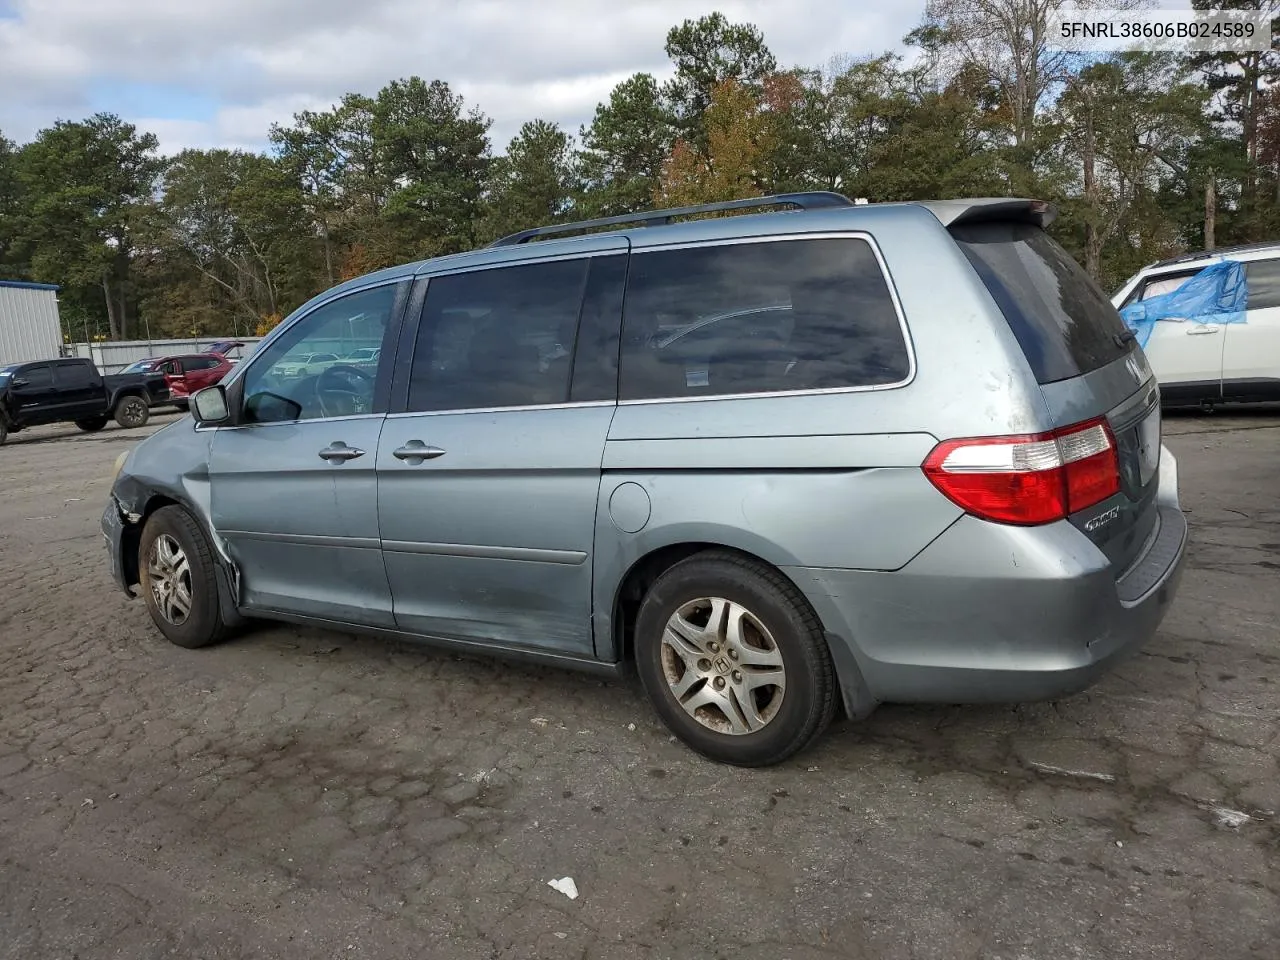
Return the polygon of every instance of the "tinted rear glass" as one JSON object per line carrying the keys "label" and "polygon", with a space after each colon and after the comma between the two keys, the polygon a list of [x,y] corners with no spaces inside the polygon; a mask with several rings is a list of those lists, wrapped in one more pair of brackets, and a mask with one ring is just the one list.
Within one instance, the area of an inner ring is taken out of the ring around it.
{"label": "tinted rear glass", "polygon": [[1106,295],[1066,251],[1038,226],[1023,223],[993,222],[956,225],[951,232],[1002,310],[1041,385],[1086,374],[1124,356],[1132,347],[1126,326]]}
{"label": "tinted rear glass", "polygon": [[95,379],[95,371],[86,363],[65,363],[56,366],[56,379],[58,387],[71,388],[92,385]]}
{"label": "tinted rear glass", "polygon": [[829,238],[734,244],[639,253],[632,257],[626,294],[620,394],[623,399],[672,398],[895,385],[910,375],[910,355],[900,320],[884,273],[869,242],[856,238]]}
{"label": "tinted rear glass", "polygon": [[1247,309],[1252,310],[1273,308],[1280,305],[1280,260],[1272,259],[1247,262],[1245,266],[1248,292]]}

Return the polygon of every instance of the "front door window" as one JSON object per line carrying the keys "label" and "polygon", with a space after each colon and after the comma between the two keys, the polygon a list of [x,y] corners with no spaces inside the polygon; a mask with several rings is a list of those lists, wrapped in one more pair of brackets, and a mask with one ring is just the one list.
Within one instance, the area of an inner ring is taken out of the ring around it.
{"label": "front door window", "polygon": [[341,362],[337,358],[364,347],[381,347],[391,321],[399,285],[385,285],[350,294],[319,307],[267,347],[244,376],[244,422],[265,423],[356,416],[373,412],[375,370]]}

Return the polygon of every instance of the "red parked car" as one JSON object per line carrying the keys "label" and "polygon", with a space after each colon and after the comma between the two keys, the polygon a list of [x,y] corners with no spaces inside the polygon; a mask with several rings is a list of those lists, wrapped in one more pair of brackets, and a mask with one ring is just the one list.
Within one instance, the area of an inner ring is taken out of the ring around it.
{"label": "red parked car", "polygon": [[123,372],[146,372],[151,371],[163,373],[169,386],[170,403],[182,410],[187,409],[190,395],[203,388],[217,383],[233,369],[233,364],[223,356],[212,353],[204,353],[155,358],[149,358],[135,362]]}

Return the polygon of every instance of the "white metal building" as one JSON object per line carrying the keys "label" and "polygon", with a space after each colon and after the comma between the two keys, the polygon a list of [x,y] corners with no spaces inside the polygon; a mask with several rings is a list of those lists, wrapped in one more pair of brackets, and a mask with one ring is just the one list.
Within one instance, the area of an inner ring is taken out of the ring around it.
{"label": "white metal building", "polygon": [[33,360],[56,358],[60,355],[63,338],[58,309],[57,295],[58,285],[0,280],[0,365]]}

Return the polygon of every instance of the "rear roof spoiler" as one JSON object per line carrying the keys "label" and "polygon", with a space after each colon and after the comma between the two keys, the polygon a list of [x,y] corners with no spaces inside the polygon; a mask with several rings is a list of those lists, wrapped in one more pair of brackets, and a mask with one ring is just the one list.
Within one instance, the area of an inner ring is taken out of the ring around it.
{"label": "rear roof spoiler", "polygon": [[1046,228],[1055,220],[1058,212],[1056,206],[1045,201],[1022,198],[967,198],[948,200],[922,202],[918,205],[928,208],[946,228],[965,223],[988,221],[1008,221],[1027,222]]}

